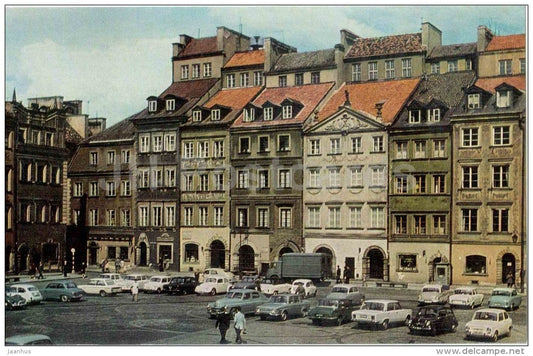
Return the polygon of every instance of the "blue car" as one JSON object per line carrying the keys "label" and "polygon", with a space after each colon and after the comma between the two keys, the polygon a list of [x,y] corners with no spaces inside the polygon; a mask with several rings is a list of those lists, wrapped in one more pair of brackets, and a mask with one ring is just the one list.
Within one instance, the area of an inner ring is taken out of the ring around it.
{"label": "blue car", "polygon": [[521,303],[521,297],[514,288],[494,288],[488,302],[489,308],[498,308],[505,309],[509,311],[511,310],[518,309]]}
{"label": "blue car", "polygon": [[43,289],[41,291],[44,300],[58,300],[63,302],[67,302],[75,300],[82,300],[84,292],[80,289],[77,286],[74,282],[70,281],[55,281],[50,283]]}

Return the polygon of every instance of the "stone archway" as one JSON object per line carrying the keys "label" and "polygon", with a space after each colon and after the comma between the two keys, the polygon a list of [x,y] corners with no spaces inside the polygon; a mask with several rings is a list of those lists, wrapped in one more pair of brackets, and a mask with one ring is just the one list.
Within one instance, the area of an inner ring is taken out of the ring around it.
{"label": "stone archway", "polygon": [[255,271],[256,270],[255,265],[255,252],[253,248],[249,245],[241,245],[238,252],[239,260],[239,272],[251,271]]}
{"label": "stone archway", "polygon": [[316,253],[323,253],[330,257],[327,259],[328,267],[327,265],[327,269],[329,272],[329,276],[325,276],[325,278],[330,278],[336,274],[335,269],[334,271],[335,263],[335,258],[333,253],[333,249],[332,249],[328,246],[319,246],[313,251]]}
{"label": "stone archway", "polygon": [[516,260],[515,256],[511,253],[507,253],[502,256],[500,266],[498,266],[499,270],[501,267],[501,277],[498,281],[498,282],[503,283],[507,283],[507,277],[510,273],[513,277],[513,280],[516,281]]}
{"label": "stone archway", "polygon": [[371,279],[380,279],[384,281],[389,281],[388,257],[385,251],[379,246],[374,245],[368,247],[365,251],[363,255],[362,273],[364,280]]}
{"label": "stone archway", "polygon": [[520,258],[515,255],[509,248],[507,248],[499,252],[496,259],[496,283],[503,281],[502,283],[506,283],[506,269],[504,269],[504,256],[506,256],[505,263],[512,262],[510,255],[514,258],[514,276],[515,284],[519,286],[520,280],[520,275],[519,271],[520,271],[521,262]]}
{"label": "stone archway", "polygon": [[219,240],[213,240],[209,246],[210,256],[210,260],[209,258],[210,263],[209,267],[214,268],[221,268],[225,269],[226,263],[226,253],[225,246],[223,242]]}
{"label": "stone archway", "polygon": [[278,257],[281,257],[283,254],[288,253],[293,253],[294,251],[289,247],[283,247],[279,252]]}

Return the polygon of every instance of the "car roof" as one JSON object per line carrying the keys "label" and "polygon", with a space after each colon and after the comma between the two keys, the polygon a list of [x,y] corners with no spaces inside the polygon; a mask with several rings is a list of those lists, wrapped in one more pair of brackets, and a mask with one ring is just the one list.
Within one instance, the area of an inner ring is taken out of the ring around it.
{"label": "car roof", "polygon": [[474,290],[477,288],[473,287],[465,286],[463,287],[458,287],[453,290]]}
{"label": "car roof", "polygon": [[399,302],[398,300],[384,299],[370,299],[363,301],[366,303],[373,302],[386,303],[395,302]]}
{"label": "car roof", "polygon": [[359,286],[354,284],[350,284],[338,283],[340,284],[336,284],[331,288],[340,287],[344,287],[348,288],[357,287],[359,288]]}
{"label": "car roof", "polygon": [[498,288],[494,288],[493,291],[506,291],[510,292],[515,290],[514,288],[510,288],[500,287]]}
{"label": "car roof", "polygon": [[103,281],[107,282],[108,280],[104,278],[91,278],[90,281],[96,280]]}
{"label": "car roof", "polygon": [[23,345],[29,342],[35,341],[38,340],[51,340],[49,336],[42,334],[19,334],[21,335],[16,335],[9,337],[5,339],[6,344],[11,343]]}
{"label": "car roof", "polygon": [[230,292],[244,292],[242,293],[246,292],[250,293],[251,292],[258,292],[252,289],[231,289]]}
{"label": "car roof", "polygon": [[311,282],[311,280],[309,279],[297,279],[293,281],[293,284],[297,282]]}
{"label": "car roof", "polygon": [[27,288],[32,287],[36,288],[36,286],[32,284],[28,284],[22,283],[20,284],[13,284],[9,286],[12,287],[23,287]]}
{"label": "car roof", "polygon": [[497,308],[486,308],[484,309],[479,309],[475,311],[476,313],[479,312],[494,313],[505,312],[505,310]]}

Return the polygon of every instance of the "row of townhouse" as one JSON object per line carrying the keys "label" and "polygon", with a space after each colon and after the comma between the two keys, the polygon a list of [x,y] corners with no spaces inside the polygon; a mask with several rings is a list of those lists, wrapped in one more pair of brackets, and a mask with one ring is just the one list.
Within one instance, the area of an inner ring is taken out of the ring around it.
{"label": "row of townhouse", "polygon": [[221,26],[216,36],[196,39],[183,34],[174,46],[172,84],[158,96],[148,97],[145,109],[83,142],[69,165],[72,219],[91,266],[105,259],[121,259],[132,265],[199,271],[212,266],[240,272],[264,272],[270,263],[286,252],[322,252],[331,255],[331,267],[349,265],[354,278],[417,282],[433,280],[450,283],[500,283],[508,271],[519,274],[524,263],[525,215],[524,200],[525,35],[493,36],[485,26],[478,27],[478,43],[442,46],[440,30],[425,22],[420,33],[366,39],[341,29],[341,42],[332,49],[300,53],[294,48],[269,37],[255,44],[246,36]]}

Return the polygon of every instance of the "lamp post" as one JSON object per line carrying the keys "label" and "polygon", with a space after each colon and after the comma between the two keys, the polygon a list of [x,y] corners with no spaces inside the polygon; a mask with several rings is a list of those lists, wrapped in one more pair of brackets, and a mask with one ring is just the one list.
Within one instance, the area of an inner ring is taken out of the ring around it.
{"label": "lamp post", "polygon": [[75,250],[76,252],[75,248],[71,248],[71,251],[70,249],[72,256],[72,268],[71,273],[74,273],[75,257]]}

